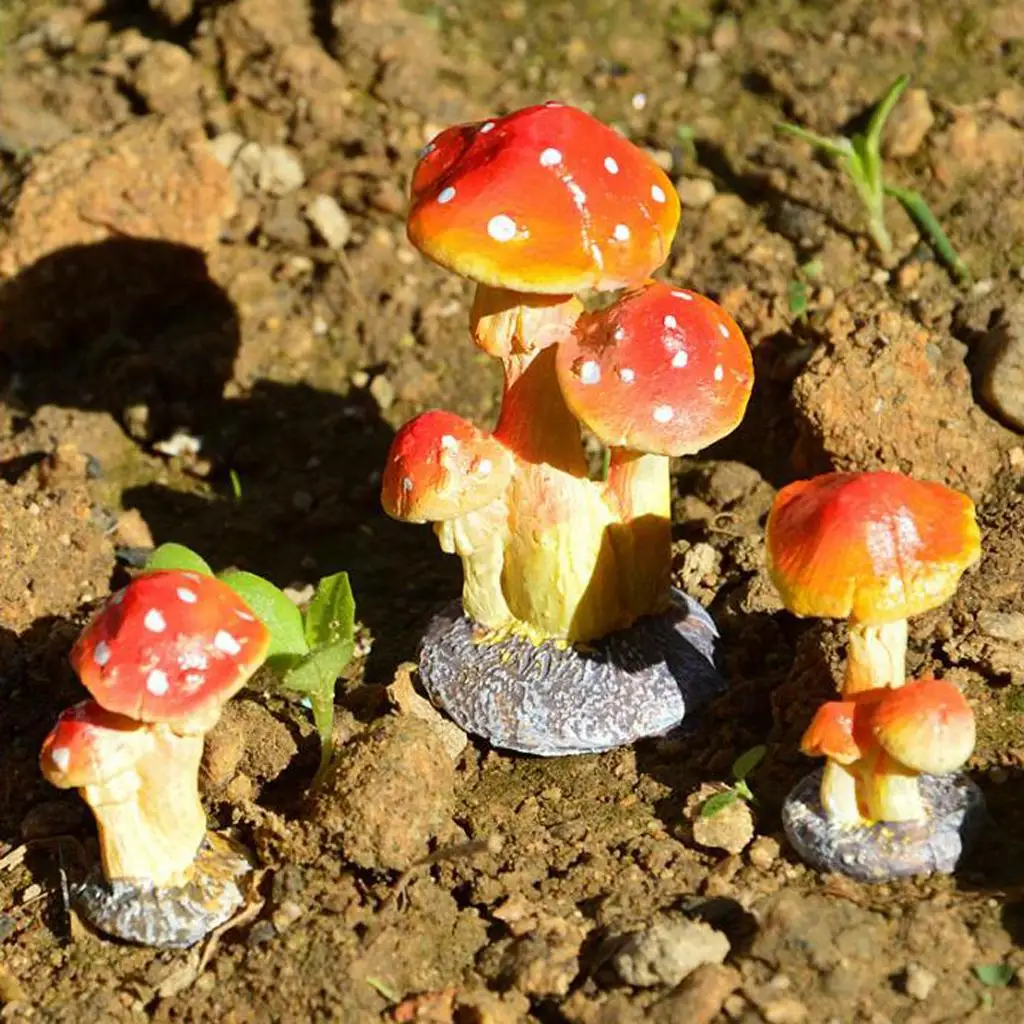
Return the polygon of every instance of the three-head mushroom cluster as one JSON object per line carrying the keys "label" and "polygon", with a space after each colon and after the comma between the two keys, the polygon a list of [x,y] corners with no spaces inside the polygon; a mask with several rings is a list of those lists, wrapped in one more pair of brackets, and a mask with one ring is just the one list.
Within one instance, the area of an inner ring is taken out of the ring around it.
{"label": "three-head mushroom cluster", "polygon": [[848,619],[849,638],[841,701],[828,703],[819,710],[803,738],[804,753],[827,757],[820,801],[834,821],[848,823],[922,820],[926,815],[917,784],[918,773],[946,774],[966,763],[974,744],[974,722],[969,706],[953,684],[933,679],[906,681],[907,618],[936,607],[953,595],[962,572],[980,557],[980,536],[970,498],[939,484],[920,481],[892,472],[832,473],[788,485],[777,494],[766,525],[766,550],[769,572],[787,608],[797,615]]}
{"label": "three-head mushroom cluster", "polygon": [[[404,427],[396,437],[384,475],[382,497],[386,511],[397,519],[434,521],[444,548],[462,556],[465,578],[463,606],[467,616],[490,630],[507,630],[539,640],[591,641],[666,608],[669,602],[670,524],[668,456],[694,452],[734,430],[744,412],[753,382],[751,355],[734,321],[710,300],[648,279],[668,257],[679,216],[679,199],[670,181],[650,156],[609,127],[573,107],[552,101],[488,121],[448,128],[427,146],[413,176],[408,238],[430,259],[478,283],[470,331],[479,348],[503,360],[505,381],[500,417],[491,436],[445,413],[429,412]],[[606,482],[591,480],[581,441],[581,423],[613,450]],[[626,294],[597,311],[585,314],[576,293],[624,289]],[[477,479],[481,462],[494,470],[486,486]],[[457,455],[463,437],[470,455]]]}
{"label": "three-head mushroom cluster", "polygon": [[[196,858],[207,839],[206,820],[198,792],[198,775],[205,733],[217,722],[221,709],[263,662],[270,640],[269,633],[227,583],[194,572],[160,571],[141,575],[107,601],[80,636],[71,653],[72,664],[92,698],[64,712],[43,744],[40,761],[43,777],[58,787],[79,789],[97,820],[103,873],[109,886],[159,893],[191,885],[204,888]],[[153,944],[188,945],[220,921],[201,915],[176,914],[171,922],[154,921],[122,905],[115,914],[101,895],[91,916],[88,901],[84,910],[98,926],[121,937]],[[214,901],[220,920],[234,908],[230,904]],[[217,869],[203,857],[202,870]],[[213,876],[208,884],[219,887],[223,880]]]}

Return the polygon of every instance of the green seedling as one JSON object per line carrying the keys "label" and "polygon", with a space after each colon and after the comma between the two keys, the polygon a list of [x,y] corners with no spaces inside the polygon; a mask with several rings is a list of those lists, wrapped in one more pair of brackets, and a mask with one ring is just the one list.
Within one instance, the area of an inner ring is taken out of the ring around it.
{"label": "green seedling", "polygon": [[850,138],[844,136],[824,137],[791,123],[778,123],[776,128],[807,142],[837,159],[850,178],[868,214],[868,229],[879,251],[886,256],[892,252],[892,241],[885,222],[884,200],[887,195],[899,202],[958,280],[969,280],[970,272],[921,195],[916,191],[885,184],[881,153],[881,139],[886,122],[908,83],[910,76],[904,75],[896,80],[874,109],[865,132]]}
{"label": "green seedling", "polygon": [[987,987],[1006,987],[1014,978],[1016,973],[1013,966],[1003,963],[994,963],[992,964],[976,965],[973,969],[974,974],[981,983]]}
{"label": "green seedling", "polygon": [[762,761],[766,755],[768,748],[764,745],[758,745],[741,754],[733,763],[731,773],[734,781],[729,789],[712,796],[702,805],[699,812],[701,818],[711,818],[738,800],[756,803],[756,799],[746,780]]}
{"label": "green seedling", "polygon": [[[228,569],[216,575],[242,598],[272,635],[266,663],[277,679],[281,691],[295,699],[308,701],[321,742],[321,760],[313,785],[317,786],[323,779],[333,756],[334,686],[354,653],[355,603],[347,574],[342,572],[321,579],[304,613],[275,585],[255,574],[235,569]],[[146,563],[145,570],[174,569],[214,575],[212,569],[199,555],[182,545],[167,543],[157,548]]]}
{"label": "green seedling", "polygon": [[816,260],[811,260],[798,268],[796,277],[789,282],[787,293],[788,307],[789,311],[795,318],[800,319],[805,318],[809,307],[809,295],[808,282],[817,279],[822,273],[822,264]]}

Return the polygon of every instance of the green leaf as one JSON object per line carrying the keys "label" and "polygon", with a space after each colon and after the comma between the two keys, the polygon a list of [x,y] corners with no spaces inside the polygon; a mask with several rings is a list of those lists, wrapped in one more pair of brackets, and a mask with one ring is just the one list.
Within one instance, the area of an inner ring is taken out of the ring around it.
{"label": "green leaf", "polygon": [[278,588],[268,581],[254,574],[239,570],[229,570],[220,574],[219,578],[234,590],[244,601],[271,633],[271,641],[266,661],[274,671],[280,673],[286,671],[309,650],[304,633],[301,613],[289,598]]}
{"label": "green leaf", "polygon": [[307,653],[287,670],[282,679],[282,687],[297,694],[309,695],[327,692],[333,693],[334,685],[354,653],[354,641],[344,640],[334,644],[323,645]]}
{"label": "green leaf", "polygon": [[762,762],[767,753],[767,745],[758,745],[751,748],[739,756],[732,765],[732,773],[735,780],[742,781]]}
{"label": "green leaf", "polygon": [[843,137],[828,138],[812,132],[799,126],[788,123],[777,123],[775,126],[777,130],[790,134],[838,158],[849,157],[853,154],[853,149],[849,140]]}
{"label": "green leaf", "polygon": [[1015,977],[1015,968],[1002,962],[993,964],[977,965],[973,968],[974,973],[980,982],[989,987],[1003,987],[1009,984]]}
{"label": "green leaf", "polygon": [[167,542],[157,547],[148,558],[145,564],[144,571],[174,570],[195,572],[209,576],[213,575],[212,569],[202,557],[184,545],[172,542]]}
{"label": "green leaf", "polygon": [[797,317],[801,317],[807,312],[808,306],[808,302],[807,287],[804,281],[797,279],[789,281],[788,290],[788,308],[790,313]]}
{"label": "green leaf", "polygon": [[956,250],[922,196],[916,191],[887,185],[885,189],[887,194],[897,199],[927,238],[941,259],[953,273],[961,283],[968,281],[971,275],[968,267]]}
{"label": "green leaf", "polygon": [[881,136],[886,122],[896,104],[909,83],[909,75],[904,74],[896,80],[876,107],[870,119],[866,133],[865,145],[877,155],[880,150]]}
{"label": "green leaf", "polygon": [[709,818],[714,816],[739,799],[739,796],[733,788],[728,790],[718,793],[709,798],[700,808],[700,818]]}
{"label": "green leaf", "polygon": [[349,641],[354,637],[355,603],[347,573],[341,572],[320,580],[315,593],[307,609],[305,619],[305,636],[311,650],[344,641]]}

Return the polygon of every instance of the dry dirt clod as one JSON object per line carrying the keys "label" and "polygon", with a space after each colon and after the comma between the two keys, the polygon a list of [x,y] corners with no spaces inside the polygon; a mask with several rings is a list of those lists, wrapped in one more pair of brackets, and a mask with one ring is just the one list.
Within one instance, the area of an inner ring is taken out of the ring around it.
{"label": "dry dirt clod", "polygon": [[346,859],[366,869],[404,871],[428,853],[428,843],[448,825],[454,799],[454,769],[442,742],[426,723],[407,715],[383,719],[348,743],[339,753],[326,781],[307,803],[307,818],[323,831],[326,844],[336,845]]}
{"label": "dry dirt clod", "polygon": [[741,975],[735,968],[721,964],[703,964],[695,969],[673,992],[652,1007],[650,1017],[654,1024],[708,1024],[715,1019],[732,993],[740,986]]}
{"label": "dry dirt clod", "polygon": [[400,713],[410,715],[422,720],[437,734],[453,762],[457,762],[468,745],[468,735],[452,721],[443,715],[425,698],[415,690],[412,679],[417,665],[411,661],[398,666],[392,683],[386,690],[389,701]]}
{"label": "dry dirt clod", "polygon": [[730,943],[725,936],[705,923],[684,918],[666,918],[657,921],[645,929],[630,934],[612,958],[612,966],[622,981],[635,987],[676,986],[703,964],[721,964],[729,953]]}
{"label": "dry dirt clod", "polygon": [[982,340],[978,348],[977,373],[980,396],[992,413],[1016,431],[1024,433],[1024,300],[1020,300],[1005,309],[998,323]]}
{"label": "dry dirt clod", "polygon": [[155,41],[136,66],[132,80],[133,87],[152,113],[167,115],[179,111],[186,111],[197,115],[201,113],[202,71],[186,49],[167,42]]}
{"label": "dry dirt clod", "polygon": [[721,783],[709,783],[702,785],[688,797],[684,809],[684,815],[692,824],[692,834],[695,842],[706,848],[724,850],[731,854],[738,854],[749,844],[754,835],[754,824],[752,811],[744,800],[736,799],[711,815],[703,816],[700,811],[711,797],[727,791],[729,787]]}
{"label": "dry dirt clod", "polygon": [[907,91],[887,121],[882,149],[887,157],[898,158],[911,156],[918,151],[935,120],[925,89],[914,88]]}
{"label": "dry dirt clod", "polygon": [[306,218],[317,233],[331,249],[342,250],[350,239],[352,228],[348,216],[333,197],[323,194],[314,197],[305,210]]}

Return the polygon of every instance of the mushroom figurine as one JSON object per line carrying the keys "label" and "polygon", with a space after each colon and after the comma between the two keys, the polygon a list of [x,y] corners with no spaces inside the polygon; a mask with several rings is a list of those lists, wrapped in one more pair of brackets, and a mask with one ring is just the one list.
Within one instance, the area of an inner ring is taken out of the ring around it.
{"label": "mushroom figurine", "polygon": [[[427,146],[413,176],[407,235],[426,256],[478,285],[469,322],[474,343],[504,364],[504,386],[499,420],[490,435],[453,416],[441,432],[440,412],[428,412],[398,431],[383,475],[382,504],[395,519],[433,522],[443,548],[463,559],[463,601],[439,614],[428,628],[420,658],[420,676],[431,698],[464,728],[500,746],[545,755],[600,751],[667,731],[724,686],[714,667],[715,627],[702,608],[671,588],[668,455],[695,450],[737,426],[752,385],[750,353],[734,323],[710,301],[648,281],[669,254],[680,205],[670,180],[648,155],[610,128],[574,107],[552,102],[482,122],[446,129]],[[600,325],[622,320],[649,376],[621,396],[612,377],[585,397],[578,393],[578,352],[613,344],[614,326],[599,344]],[[581,423],[615,447],[609,481],[591,480],[582,443]],[[586,314],[577,293],[625,288],[631,292],[601,313]],[[606,401],[621,403],[605,431],[597,408]],[[693,367],[688,375],[671,358],[684,347]],[[658,421],[659,407],[673,408],[673,424]],[[681,412],[702,402],[717,413]],[[701,434],[695,423],[702,416],[715,423]],[[465,476],[487,468],[488,483]],[[646,438],[642,424],[653,424],[657,438]],[[735,350],[727,361],[714,355],[730,346]],[[654,336],[640,338],[657,321]]]}
{"label": "mushroom figurine", "polygon": [[238,879],[252,869],[249,854],[229,839],[208,831],[197,784],[205,734],[217,723],[221,709],[262,663],[269,645],[269,633],[232,589],[217,579],[190,572],[162,571],[142,575],[111,597],[83,631],[73,649],[70,661],[94,699],[64,712],[43,744],[40,763],[43,774],[54,786],[79,789],[98,822],[102,873],[74,886],[73,899],[86,920],[104,932],[145,945],[173,948],[190,946],[231,915],[243,899]]}
{"label": "mushroom figurine", "polygon": [[974,719],[967,702],[951,682],[929,678],[906,682],[907,618],[936,607],[953,595],[961,574],[980,557],[980,536],[970,498],[939,484],[919,481],[894,472],[830,473],[786,486],[775,498],[766,527],[767,569],[787,608],[798,615],[848,619],[849,641],[840,699],[820,708],[804,735],[801,748],[807,755],[827,758],[825,769],[804,779],[788,797],[782,814],[788,837],[801,855],[819,868],[870,881],[926,872],[951,872],[977,830],[982,810],[981,793],[966,776],[952,774],[968,760],[974,744]]}

